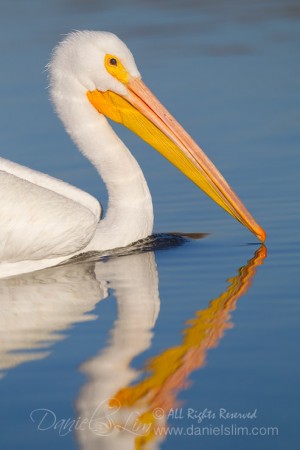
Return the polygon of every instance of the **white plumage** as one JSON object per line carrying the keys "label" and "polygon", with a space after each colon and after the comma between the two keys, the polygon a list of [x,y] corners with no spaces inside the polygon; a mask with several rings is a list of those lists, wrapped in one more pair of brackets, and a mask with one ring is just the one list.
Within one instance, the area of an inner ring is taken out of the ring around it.
{"label": "white plumage", "polygon": [[1,186],[0,209],[0,277],[31,271],[54,265],[81,253],[92,251],[104,251],[126,246],[151,234],[153,227],[153,210],[150,192],[139,165],[108,123],[106,116],[127,126],[160,152],[223,208],[253,232],[260,240],[265,241],[265,232],[256,222],[216,168],[200,148],[160,103],[143,83],[131,53],[124,43],[111,33],[83,31],[69,34],[54,50],[49,66],[50,92],[55,108],[67,131],[80,150],[93,164],[106,185],[109,199],[108,206],[104,219],[99,221],[101,210],[99,202],[88,194],[66,183],[0,158],[0,180]]}
{"label": "white plumage", "polygon": [[85,251],[101,251],[118,247],[123,247],[152,233],[153,213],[151,197],[141,169],[127,148],[112,130],[105,117],[97,112],[87,99],[86,92],[94,89],[111,90],[124,94],[124,86],[104,69],[103,56],[108,52],[117,54],[126,65],[127,69],[134,78],[139,74],[130,51],[114,34],[103,32],[85,32],[71,33],[54,51],[49,67],[51,96],[58,114],[72,138],[86,157],[94,164],[107,186],[109,197],[109,204],[105,218],[99,223],[101,207],[98,201],[88,194],[64,182],[1,158],[0,165],[1,198],[0,203],[0,276],[6,276],[50,266]]}
{"label": "white plumage", "polygon": [[[10,162],[0,159],[0,184],[5,200],[1,202],[0,217],[1,228],[0,255],[0,261],[17,261],[29,259],[33,260],[66,256],[85,247],[90,241],[94,234],[100,215],[100,205],[94,198],[79,190],[60,181]],[[82,224],[78,231],[78,223]]]}

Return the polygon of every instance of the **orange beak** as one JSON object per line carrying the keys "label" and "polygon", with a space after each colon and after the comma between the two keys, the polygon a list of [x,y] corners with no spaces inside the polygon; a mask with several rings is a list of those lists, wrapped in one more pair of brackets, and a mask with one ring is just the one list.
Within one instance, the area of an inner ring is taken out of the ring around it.
{"label": "orange beak", "polygon": [[157,150],[172,163],[219,205],[256,235],[259,240],[264,242],[266,238],[266,233],[257,223],[241,201],[211,161],[176,120],[170,114],[140,79],[130,79],[126,84],[128,91],[127,96],[121,96],[111,91],[101,92],[97,90],[87,93],[88,99],[97,110],[109,118],[125,125]]}

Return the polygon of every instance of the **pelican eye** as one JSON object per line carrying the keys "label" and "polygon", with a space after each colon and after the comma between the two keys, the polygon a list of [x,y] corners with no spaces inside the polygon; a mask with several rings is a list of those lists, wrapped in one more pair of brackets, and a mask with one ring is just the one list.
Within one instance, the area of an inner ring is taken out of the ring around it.
{"label": "pelican eye", "polygon": [[105,67],[109,74],[110,74],[118,80],[122,82],[123,83],[127,83],[129,79],[129,74],[124,66],[118,57],[117,57],[113,54],[106,54],[104,60]]}

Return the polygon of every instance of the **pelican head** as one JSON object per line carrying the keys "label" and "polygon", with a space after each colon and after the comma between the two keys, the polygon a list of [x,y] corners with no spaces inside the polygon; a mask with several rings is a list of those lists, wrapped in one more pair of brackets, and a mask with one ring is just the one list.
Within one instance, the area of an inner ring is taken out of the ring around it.
{"label": "pelican head", "polygon": [[[131,52],[123,42],[113,34],[106,32],[81,31],[70,34],[55,48],[50,66],[50,80],[56,87],[61,85],[64,89],[52,89],[52,96],[56,105],[64,99],[60,98],[69,91],[68,99],[72,98],[75,85],[77,94],[101,115],[124,125],[133,131],[163,155],[219,205],[256,235],[259,240],[265,241],[266,235],[263,229],[258,225],[249,212],[207,156],[143,83]],[[71,106],[76,108],[77,96]]]}

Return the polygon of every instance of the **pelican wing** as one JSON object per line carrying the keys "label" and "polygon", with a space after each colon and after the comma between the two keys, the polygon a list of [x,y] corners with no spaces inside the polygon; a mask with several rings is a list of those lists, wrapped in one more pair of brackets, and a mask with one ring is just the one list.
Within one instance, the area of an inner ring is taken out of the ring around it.
{"label": "pelican wing", "polygon": [[0,261],[14,262],[24,260],[34,260],[72,255],[85,247],[94,235],[99,219],[101,208],[97,200],[80,190],[58,180],[2,159],[0,167]]}

